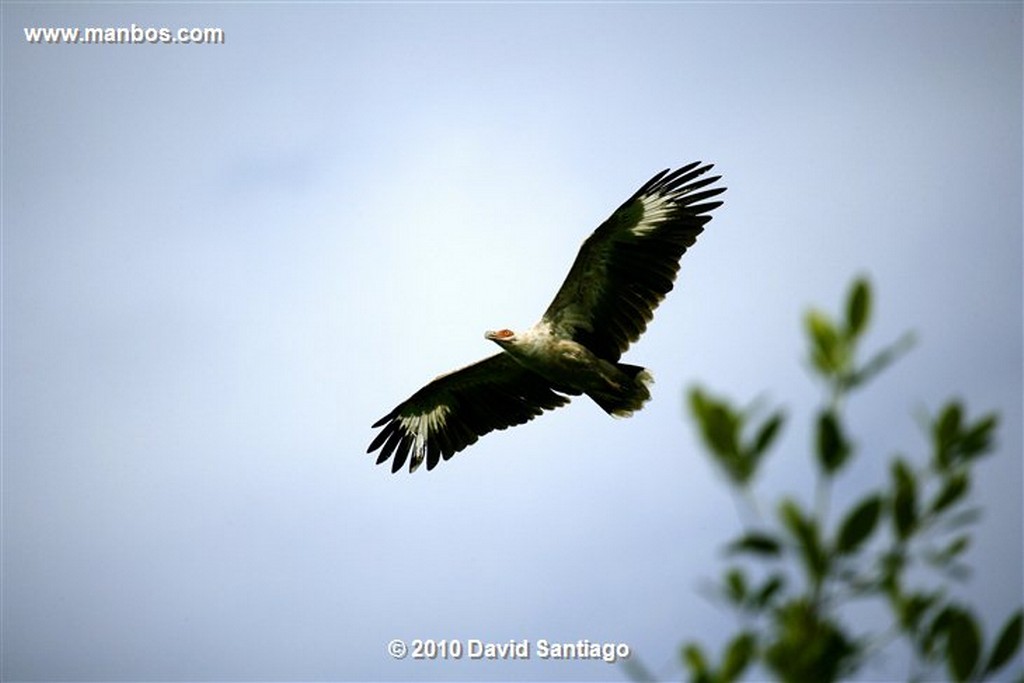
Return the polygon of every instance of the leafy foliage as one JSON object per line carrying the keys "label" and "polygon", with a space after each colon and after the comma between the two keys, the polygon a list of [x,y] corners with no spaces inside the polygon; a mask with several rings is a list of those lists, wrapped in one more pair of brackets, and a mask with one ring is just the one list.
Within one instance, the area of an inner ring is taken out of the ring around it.
{"label": "leafy foliage", "polygon": [[[948,597],[944,585],[969,575],[961,559],[971,543],[968,527],[978,520],[978,510],[967,506],[973,466],[992,450],[998,418],[994,413],[971,419],[961,403],[953,399],[928,423],[931,457],[923,467],[902,456],[893,456],[887,479],[875,490],[867,492],[831,521],[825,504],[808,511],[793,497],[786,496],[777,504],[775,521],[760,519],[725,547],[732,564],[726,568],[719,592],[743,616],[741,630],[729,641],[717,663],[699,644],[690,641],[681,650],[683,664],[695,683],[723,683],[736,680],[754,666],[783,681],[823,683],[854,674],[892,638],[903,638],[911,646],[921,676],[944,667],[942,675],[956,681],[980,680],[1002,670],[1021,647],[1024,613],[1018,608],[990,644],[971,610]],[[827,501],[830,485],[857,453],[842,411],[846,399],[909,349],[914,339],[909,334],[860,363],[858,350],[872,313],[872,292],[867,280],[857,279],[848,293],[842,321],[814,309],[805,316],[811,370],[826,385],[826,399],[813,424],[814,462],[819,481],[818,502]],[[766,455],[784,427],[785,413],[778,408],[762,418],[753,410],[742,410],[698,387],[689,391],[689,405],[709,455],[737,493],[749,498],[751,485]],[[854,600],[877,600],[888,607],[893,623],[883,632],[856,632],[840,619],[840,608]],[[911,587],[923,566],[940,575],[939,588]],[[764,565],[760,571],[748,571],[754,562]],[[760,585],[748,577],[765,576]]]}

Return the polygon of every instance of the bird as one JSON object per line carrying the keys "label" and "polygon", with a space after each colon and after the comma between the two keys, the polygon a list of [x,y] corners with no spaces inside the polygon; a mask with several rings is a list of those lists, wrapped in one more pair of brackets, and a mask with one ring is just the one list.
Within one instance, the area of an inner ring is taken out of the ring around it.
{"label": "bird", "polygon": [[714,166],[697,161],[677,169],[658,172],[610,215],[582,244],[566,278],[538,323],[525,330],[500,329],[485,332],[484,338],[498,345],[501,352],[433,379],[374,423],[372,429],[382,428],[367,448],[367,454],[379,450],[378,466],[390,460],[393,474],[409,463],[409,472],[415,472],[425,461],[428,472],[490,432],[526,423],[544,412],[567,404],[572,396],[586,395],[612,417],[629,417],[649,400],[653,375],[644,367],[620,362],[621,355],[643,334],[658,305],[673,288],[682,255],[692,246],[722,200],[712,200],[727,188],[713,186],[722,177],[706,175]]}

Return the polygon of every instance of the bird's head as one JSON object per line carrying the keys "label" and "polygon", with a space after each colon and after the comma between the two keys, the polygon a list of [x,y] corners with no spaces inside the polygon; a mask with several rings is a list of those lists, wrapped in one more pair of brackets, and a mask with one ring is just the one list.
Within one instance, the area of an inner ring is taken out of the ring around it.
{"label": "bird's head", "polygon": [[485,339],[493,341],[503,347],[510,344],[514,343],[517,339],[516,333],[508,328],[495,331],[485,331]]}

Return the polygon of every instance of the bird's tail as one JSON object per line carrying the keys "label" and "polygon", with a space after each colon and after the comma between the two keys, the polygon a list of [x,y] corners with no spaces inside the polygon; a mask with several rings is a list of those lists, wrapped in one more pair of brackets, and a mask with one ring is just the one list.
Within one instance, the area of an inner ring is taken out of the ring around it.
{"label": "bird's tail", "polygon": [[643,367],[621,363],[615,363],[616,369],[629,380],[623,383],[614,391],[588,391],[587,395],[599,405],[605,412],[614,417],[629,417],[636,411],[641,409],[644,403],[650,399],[649,385],[654,381],[651,373]]}

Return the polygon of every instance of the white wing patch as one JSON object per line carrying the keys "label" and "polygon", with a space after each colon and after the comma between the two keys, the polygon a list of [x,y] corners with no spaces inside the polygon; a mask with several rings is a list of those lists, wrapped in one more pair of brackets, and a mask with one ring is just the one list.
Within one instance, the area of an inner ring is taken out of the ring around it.
{"label": "white wing patch", "polygon": [[633,234],[641,237],[651,232],[664,220],[669,217],[673,205],[677,198],[656,193],[652,195],[648,194],[640,198],[643,208],[643,214],[639,222],[630,229]]}
{"label": "white wing patch", "polygon": [[411,464],[410,472],[415,471],[422,463],[426,453],[428,440],[431,434],[441,429],[445,424],[450,408],[447,404],[440,404],[430,411],[416,415],[398,418],[403,430],[414,436],[413,444],[410,450]]}

